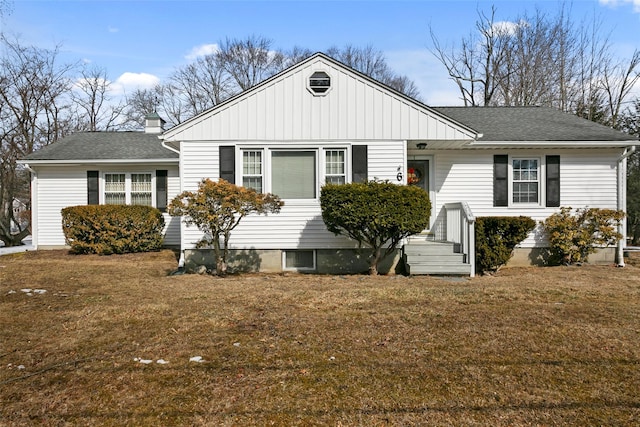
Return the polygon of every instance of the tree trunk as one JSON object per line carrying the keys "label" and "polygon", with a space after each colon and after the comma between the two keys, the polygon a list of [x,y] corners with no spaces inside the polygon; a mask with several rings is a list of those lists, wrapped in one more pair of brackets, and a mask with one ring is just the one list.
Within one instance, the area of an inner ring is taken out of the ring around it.
{"label": "tree trunk", "polygon": [[219,233],[213,236],[214,249],[216,258],[216,275],[223,277],[226,276],[227,268],[226,255],[222,249],[220,243],[220,238]]}
{"label": "tree trunk", "polygon": [[381,248],[375,248],[372,255],[368,271],[370,275],[374,276],[378,275],[378,265],[381,258]]}

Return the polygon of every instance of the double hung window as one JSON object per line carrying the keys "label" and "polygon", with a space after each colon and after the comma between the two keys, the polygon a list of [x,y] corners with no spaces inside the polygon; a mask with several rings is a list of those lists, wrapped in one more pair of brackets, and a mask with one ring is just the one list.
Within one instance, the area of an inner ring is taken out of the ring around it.
{"label": "double hung window", "polygon": [[105,187],[104,193],[105,199],[105,204],[126,204],[126,183],[125,174],[121,173],[108,173],[104,175]]}
{"label": "double hung window", "polygon": [[243,151],[243,170],[242,185],[247,188],[251,188],[255,190],[259,193],[263,193],[263,170],[262,151],[247,151]]}
{"label": "double hung window", "polygon": [[325,150],[325,182],[332,184],[343,184],[346,182],[345,165],[345,150],[335,150]]}
{"label": "double hung window", "polygon": [[539,159],[512,159],[512,203],[526,203],[535,204],[539,203],[540,181]]}
{"label": "double hung window", "polygon": [[506,154],[498,154],[493,156],[493,206],[500,207],[519,206],[526,205],[535,206],[558,207],[561,203],[561,176],[560,171],[561,165],[560,156],[555,154],[536,157],[511,157]]}

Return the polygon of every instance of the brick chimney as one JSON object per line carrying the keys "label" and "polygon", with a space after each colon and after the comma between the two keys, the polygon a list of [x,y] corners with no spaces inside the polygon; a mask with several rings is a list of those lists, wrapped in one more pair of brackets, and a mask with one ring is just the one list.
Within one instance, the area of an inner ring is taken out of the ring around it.
{"label": "brick chimney", "polygon": [[166,122],[155,112],[145,115],[145,126],[144,131],[145,133],[160,134],[164,132],[164,125]]}

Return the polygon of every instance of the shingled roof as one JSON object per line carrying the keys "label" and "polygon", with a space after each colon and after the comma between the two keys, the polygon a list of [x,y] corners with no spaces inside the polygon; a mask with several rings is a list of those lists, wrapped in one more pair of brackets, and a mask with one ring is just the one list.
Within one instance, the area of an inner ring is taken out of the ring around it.
{"label": "shingled roof", "polygon": [[25,157],[23,161],[38,161],[42,160],[61,161],[122,160],[178,160],[178,154],[162,146],[157,134],[152,134],[140,132],[79,132],[66,137]]}
{"label": "shingled roof", "polygon": [[627,134],[579,117],[550,108],[544,107],[431,107],[436,111],[472,128],[483,135],[477,140],[482,142],[497,141],[628,141],[637,139]]}

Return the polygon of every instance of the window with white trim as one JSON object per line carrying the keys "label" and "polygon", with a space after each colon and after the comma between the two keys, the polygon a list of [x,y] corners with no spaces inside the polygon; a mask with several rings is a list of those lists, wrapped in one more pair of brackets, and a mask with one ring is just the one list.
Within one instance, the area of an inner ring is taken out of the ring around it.
{"label": "window with white trim", "polygon": [[152,177],[151,173],[131,173],[131,197],[130,204],[137,205],[152,206]]}
{"label": "window with white trim", "polygon": [[531,158],[514,158],[512,161],[512,201],[514,204],[519,203],[538,204],[540,200],[540,163],[539,159]]}
{"label": "window with white trim", "polygon": [[259,192],[272,193],[283,199],[314,199],[318,197],[319,188],[326,183],[343,184],[348,181],[347,148],[306,148],[288,149],[278,148],[254,149],[241,149],[241,175],[237,177],[245,188],[252,188]]}
{"label": "window with white trim", "polygon": [[105,183],[104,190],[104,204],[126,204],[126,177],[124,173],[105,173],[104,178]]}
{"label": "window with white trim", "polygon": [[336,150],[332,149],[327,149],[325,152],[325,182],[332,184],[344,184],[346,181],[346,172],[345,163],[346,153],[344,149],[340,149]]}
{"label": "window with white trim", "polygon": [[104,173],[104,204],[126,204],[152,206],[153,202],[153,196],[152,173]]}
{"label": "window with white trim", "polygon": [[247,188],[251,188],[255,190],[259,193],[263,193],[263,167],[262,150],[246,150],[242,152],[243,166],[242,185]]}

